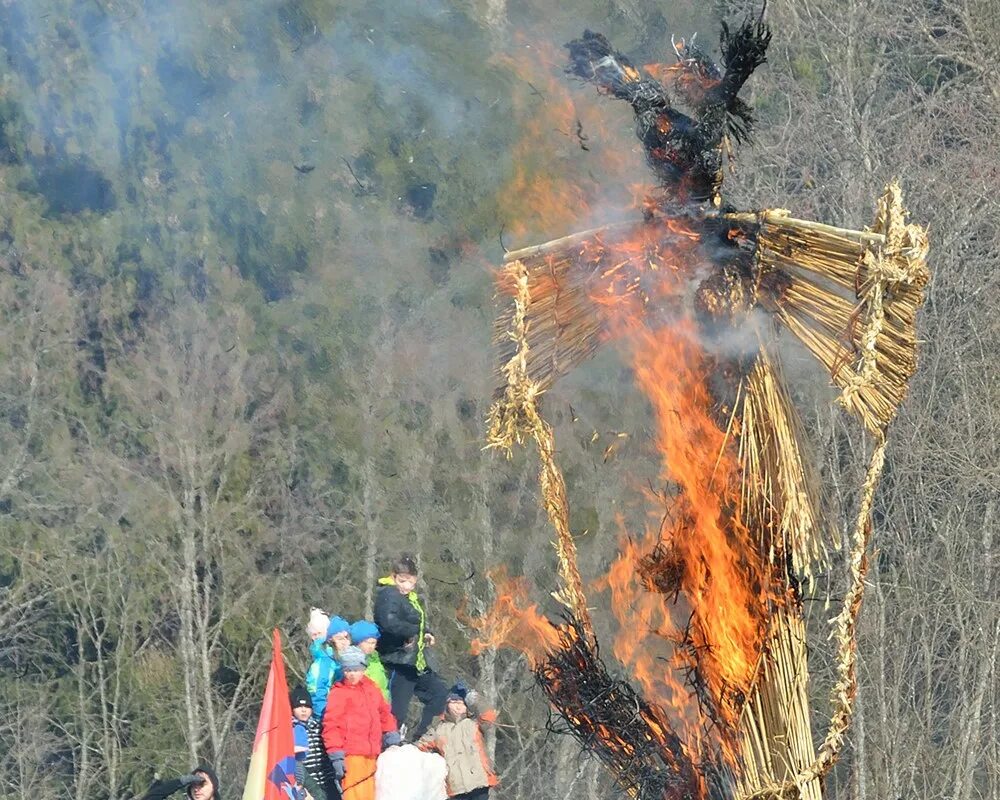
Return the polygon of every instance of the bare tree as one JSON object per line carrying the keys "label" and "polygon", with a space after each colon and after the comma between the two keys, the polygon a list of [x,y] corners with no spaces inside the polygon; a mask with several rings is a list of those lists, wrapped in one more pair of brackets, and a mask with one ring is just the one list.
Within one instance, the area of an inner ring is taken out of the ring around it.
{"label": "bare tree", "polygon": [[[164,569],[170,577],[169,601],[178,623],[177,649],[183,681],[186,742],[192,762],[205,753],[217,760],[225,751],[226,741],[255,676],[254,668],[238,671],[224,692],[216,681],[216,671],[223,660],[232,664],[236,654],[227,652],[226,628],[247,613],[257,613],[262,621],[271,618],[276,587],[260,573],[280,567],[281,547],[267,548],[269,524],[262,507],[270,471],[260,468],[273,439],[282,393],[270,384],[266,357],[250,357],[246,341],[251,331],[246,317],[230,309],[214,315],[200,305],[178,308],[152,328],[112,374],[112,385],[128,400],[132,412],[125,432],[140,454],[135,469],[153,490],[168,530]],[[251,651],[239,655],[249,665],[259,665],[262,642],[259,638]],[[279,563],[262,566],[258,560],[269,558]]]}

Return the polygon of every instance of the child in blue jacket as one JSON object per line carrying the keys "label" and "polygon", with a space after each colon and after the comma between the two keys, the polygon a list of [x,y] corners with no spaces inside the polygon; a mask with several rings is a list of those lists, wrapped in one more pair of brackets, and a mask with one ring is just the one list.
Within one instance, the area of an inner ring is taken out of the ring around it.
{"label": "child in blue jacket", "polygon": [[316,638],[309,647],[314,660],[307,671],[305,683],[311,699],[314,714],[320,719],[325,709],[330,687],[340,679],[342,671],[336,654],[350,646],[349,623],[341,617],[335,616],[330,619],[325,639]]}

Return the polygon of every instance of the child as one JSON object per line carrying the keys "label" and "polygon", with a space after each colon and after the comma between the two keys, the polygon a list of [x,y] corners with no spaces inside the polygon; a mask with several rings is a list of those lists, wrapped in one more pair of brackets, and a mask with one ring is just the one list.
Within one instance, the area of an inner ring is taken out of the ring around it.
{"label": "child", "polygon": [[381,634],[379,628],[375,623],[365,620],[360,620],[353,623],[350,627],[351,643],[362,651],[367,657],[367,665],[365,673],[381,690],[386,700],[390,701],[390,695],[388,687],[388,676],[376,649]]}
{"label": "child", "polygon": [[[335,777],[329,767],[322,741],[320,718],[313,713],[311,699],[307,690],[300,686],[292,691],[290,699],[292,708],[294,745],[296,760],[296,782],[305,789],[314,800],[335,800],[337,794]],[[304,744],[299,729],[305,733],[306,738]]]}
{"label": "child", "polygon": [[318,639],[325,640],[330,621],[330,617],[319,608],[311,608],[309,621],[306,626],[306,632],[309,637],[310,643]]}
{"label": "child", "polygon": [[290,700],[292,715],[293,745],[295,760],[295,776],[297,787],[304,789],[306,785],[306,771],[305,764],[309,751],[309,738],[307,723],[312,715],[312,709],[311,700],[307,691],[302,687],[296,687],[290,694]]}
{"label": "child", "polygon": [[482,733],[485,727],[496,722],[496,712],[491,709],[478,711],[478,694],[460,683],[452,688],[446,699],[446,710],[433,730],[427,733],[416,744],[421,750],[440,753],[444,757],[448,767],[447,784],[448,793],[451,798],[465,800],[488,800],[490,788],[499,783],[489,759]]}
{"label": "child", "polygon": [[414,739],[419,738],[426,730],[433,718],[443,712],[447,693],[446,685],[428,664],[426,649],[435,644],[435,638],[427,628],[425,611],[415,590],[417,579],[417,568],[413,556],[404,554],[393,563],[391,575],[380,580],[375,602],[375,621],[383,634],[378,642],[378,651],[389,674],[389,686],[393,714],[401,724],[405,721],[414,692],[424,706],[421,718],[414,732]]}
{"label": "child", "polygon": [[314,713],[319,717],[323,717],[328,695],[331,687],[340,677],[341,673],[336,653],[350,645],[349,625],[343,617],[336,616],[331,618],[325,634],[325,644],[323,638],[316,638],[309,647],[314,659],[306,675],[306,687],[310,694]]}
{"label": "child", "polygon": [[323,740],[331,767],[343,789],[343,800],[374,800],[376,760],[383,748],[400,744],[400,736],[389,706],[378,687],[364,674],[367,658],[361,650],[353,646],[345,649],[340,655],[340,662],[343,672],[342,678],[331,688],[322,730]]}

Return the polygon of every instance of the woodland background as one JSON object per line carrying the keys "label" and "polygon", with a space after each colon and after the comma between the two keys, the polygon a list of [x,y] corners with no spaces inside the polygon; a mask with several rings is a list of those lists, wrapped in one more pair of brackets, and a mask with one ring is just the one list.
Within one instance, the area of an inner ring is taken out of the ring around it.
{"label": "woodland background", "polygon": [[[570,739],[546,732],[547,713],[522,660],[510,651],[472,656],[456,608],[482,612],[492,600],[487,569],[501,563],[533,580],[543,606],[554,581],[550,535],[537,503],[533,454],[506,461],[481,450],[491,391],[492,268],[510,248],[607,221],[632,201],[632,183],[648,181],[628,110],[563,76],[560,46],[588,26],[606,33],[638,63],[671,60],[671,33],[715,45],[719,19],[743,13],[744,4],[613,0],[218,0],[0,0],[0,797],[26,799],[127,797],[143,790],[155,771],[185,770],[202,757],[218,765],[227,797],[240,793],[263,684],[270,627],[282,627],[292,675],[307,667],[303,626],[312,603],[355,619],[369,608],[375,579],[400,547],[419,553],[446,676],[472,679],[503,711],[495,744],[504,800],[607,796],[613,788]],[[861,627],[861,694],[848,748],[828,787],[834,798],[1000,798],[1000,541],[1000,384],[997,300],[1000,285],[1000,11],[992,0],[770,0],[766,14],[775,32],[769,60],[747,86],[761,125],[727,181],[729,198],[744,207],[781,206],[834,224],[865,225],[883,182],[899,174],[913,217],[931,227],[933,280],[921,322],[923,363],[892,437],[875,513],[877,545]],[[596,579],[637,508],[638,487],[658,470],[648,444],[648,410],[611,349],[558,385],[545,402],[559,441],[585,573]],[[863,444],[857,429],[833,409],[823,376],[790,347],[786,357],[822,470],[833,529],[850,519]],[[809,599],[818,733],[825,727],[827,595],[842,588],[840,552],[831,537],[832,566]]]}

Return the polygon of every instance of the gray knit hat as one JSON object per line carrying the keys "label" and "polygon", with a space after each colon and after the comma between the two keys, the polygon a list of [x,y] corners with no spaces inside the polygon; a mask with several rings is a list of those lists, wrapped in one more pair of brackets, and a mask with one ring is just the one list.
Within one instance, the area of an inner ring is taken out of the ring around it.
{"label": "gray knit hat", "polygon": [[339,659],[341,666],[344,671],[357,670],[365,670],[367,663],[367,657],[364,652],[357,647],[353,646],[349,646],[339,654]]}

